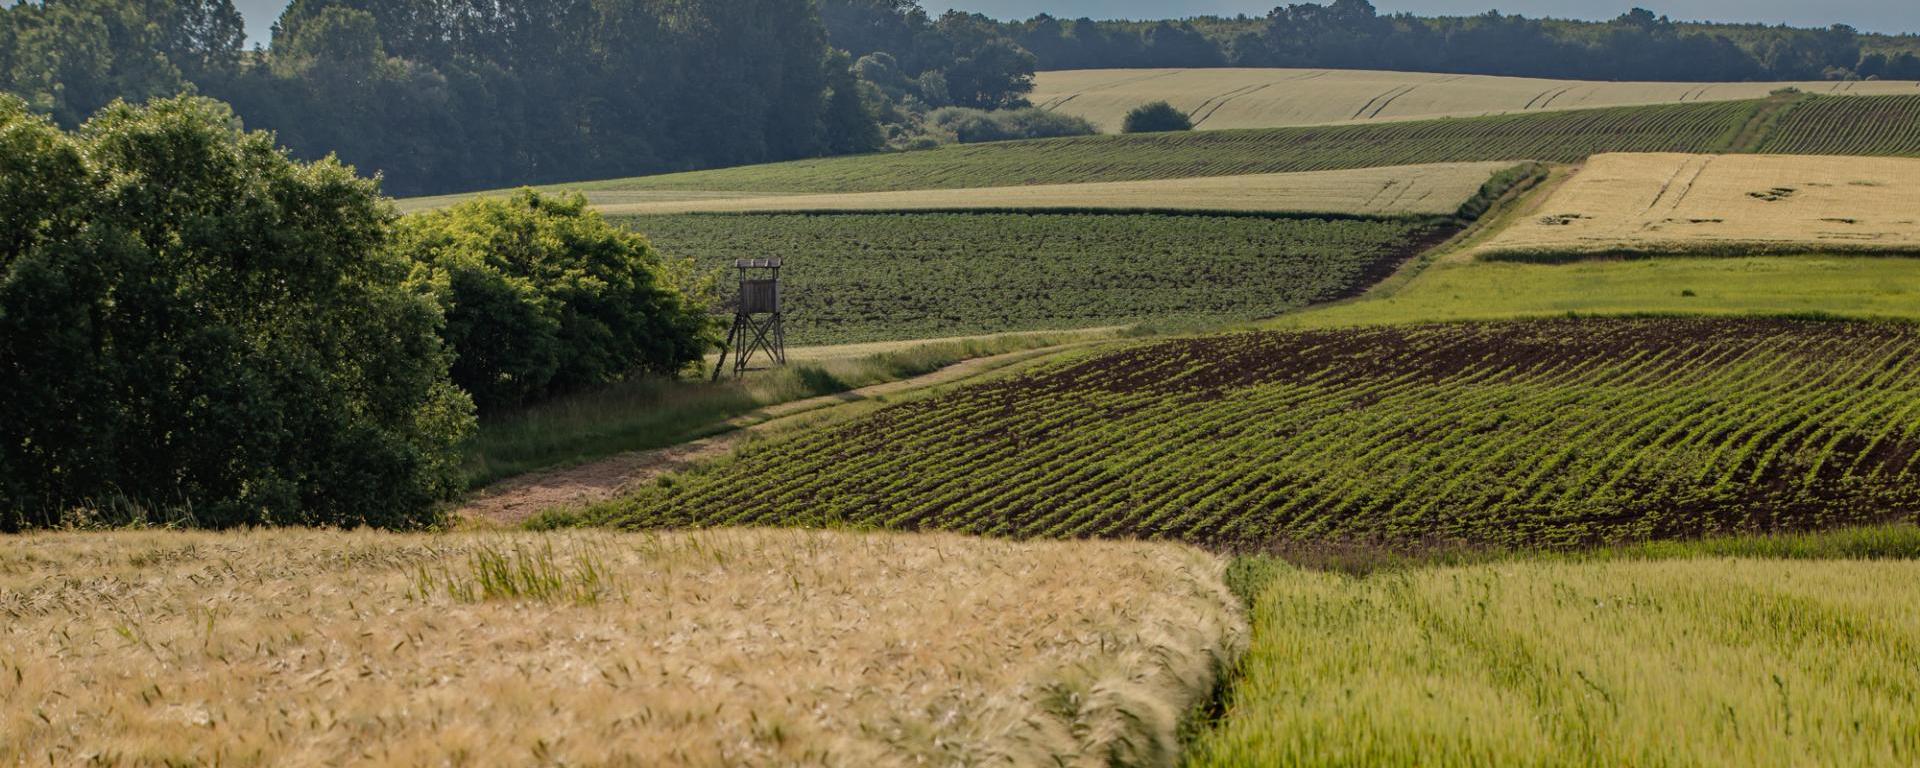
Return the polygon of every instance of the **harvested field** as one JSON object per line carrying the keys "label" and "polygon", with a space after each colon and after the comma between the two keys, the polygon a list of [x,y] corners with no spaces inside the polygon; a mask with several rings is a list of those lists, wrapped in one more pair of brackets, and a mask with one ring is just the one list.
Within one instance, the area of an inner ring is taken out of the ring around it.
{"label": "harvested field", "polygon": [[1126,111],[1153,101],[1167,101],[1188,114],[1199,129],[1267,128],[1628,106],[1761,99],[1780,88],[1797,88],[1808,93],[1840,95],[1920,95],[1920,83],[1898,81],[1778,83],[1774,82],[1714,83],[1605,82],[1387,71],[1225,68],[1221,69],[1101,70],[1050,71],[1038,73],[1030,100],[1040,107],[1090,120],[1107,132],[1119,131]]}
{"label": "harvested field", "polygon": [[1264,212],[1380,216],[1407,215],[1452,215],[1494,175],[1512,166],[1509,162],[1439,164],[1368,169],[1167,180],[824,195],[793,195],[597,205],[604,214],[631,214],[1006,210],[1043,211],[1053,209],[1080,210]]}
{"label": "harvested field", "polygon": [[1920,504],[1920,329],[1910,325],[1746,319],[1589,319],[1248,334],[1170,341],[1102,355],[884,410],[859,420],[755,447],[726,462],[596,511],[594,519],[635,527],[741,524],[850,524],[1029,537],[1147,537],[1234,544],[1347,541],[1410,545],[1443,540],[1483,545],[1559,546],[1912,519]]}
{"label": "harvested field", "polygon": [[1357,293],[1452,230],[1428,221],[1285,219],[1239,216],[929,213],[925,214],[699,215],[630,217],[617,222],[647,235],[667,256],[692,259],[704,269],[725,268],[735,260],[784,253],[788,339],[795,345],[835,344],[1033,330],[1089,328],[1149,322],[1194,323],[1270,317],[1290,309]]}
{"label": "harvested field", "polygon": [[1222,586],[1219,560],[1189,548],[1141,544],[1024,544],[945,537],[722,531],[671,535],[408,536],[314,532],[207,534],[130,533],[41,535],[0,540],[0,759],[7,764],[452,765],[1173,765],[1180,759],[1177,729],[1245,639],[1237,601]]}
{"label": "harvested field", "polygon": [[1677,254],[1748,255],[1771,252],[1853,252],[1920,253],[1920,212],[1912,202],[1920,196],[1920,159],[1753,155],[1610,154],[1597,156],[1544,202],[1537,215],[1518,221],[1480,249],[1483,256],[1511,259],[1552,260],[1590,254]]}
{"label": "harvested field", "polygon": [[1699,558],[1664,562],[1529,562],[1374,573],[1365,579],[1284,568],[1255,603],[1255,639],[1221,725],[1200,740],[1190,766],[1415,765],[1443,768],[1496,765],[1908,766],[1920,748],[1920,713],[1911,696],[1920,686],[1920,620],[1910,608],[1920,596],[1920,563]]}

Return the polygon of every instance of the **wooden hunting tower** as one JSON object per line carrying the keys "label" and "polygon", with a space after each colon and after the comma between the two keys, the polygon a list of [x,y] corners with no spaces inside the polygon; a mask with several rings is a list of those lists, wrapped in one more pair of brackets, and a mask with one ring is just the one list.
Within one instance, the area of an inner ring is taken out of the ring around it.
{"label": "wooden hunting tower", "polygon": [[741,259],[734,262],[739,274],[739,290],[734,321],[714,374],[716,380],[725,369],[728,352],[734,355],[734,373],[736,377],[746,372],[756,354],[764,352],[769,361],[778,365],[786,364],[783,315],[779,275],[782,265],[782,259]]}

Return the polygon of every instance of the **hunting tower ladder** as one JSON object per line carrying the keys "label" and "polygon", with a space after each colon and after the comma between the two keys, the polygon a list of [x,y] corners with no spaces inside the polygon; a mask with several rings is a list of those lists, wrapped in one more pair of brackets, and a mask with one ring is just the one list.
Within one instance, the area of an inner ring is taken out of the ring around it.
{"label": "hunting tower ladder", "polygon": [[729,351],[734,355],[733,371],[736,378],[745,373],[757,354],[764,353],[770,363],[786,365],[785,337],[779,274],[783,260],[777,259],[739,259],[734,264],[739,273],[739,290],[734,321],[714,371],[714,381],[718,380],[725,368]]}

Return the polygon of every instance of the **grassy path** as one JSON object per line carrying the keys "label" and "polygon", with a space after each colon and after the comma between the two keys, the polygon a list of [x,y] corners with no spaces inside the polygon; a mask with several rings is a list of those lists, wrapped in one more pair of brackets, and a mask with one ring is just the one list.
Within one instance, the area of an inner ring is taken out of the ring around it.
{"label": "grassy path", "polygon": [[1082,341],[965,360],[924,375],[864,387],[840,393],[776,404],[728,419],[713,428],[711,436],[651,450],[632,451],[581,464],[529,473],[498,482],[476,493],[454,513],[461,524],[518,525],[545,511],[574,508],[608,500],[660,477],[727,454],[750,437],[795,427],[804,420],[811,422],[820,411],[852,403],[868,402],[968,380],[1102,341]]}

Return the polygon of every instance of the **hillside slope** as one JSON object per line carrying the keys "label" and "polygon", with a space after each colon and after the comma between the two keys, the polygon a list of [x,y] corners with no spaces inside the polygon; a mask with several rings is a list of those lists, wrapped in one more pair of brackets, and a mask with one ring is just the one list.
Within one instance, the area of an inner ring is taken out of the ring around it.
{"label": "hillside slope", "polygon": [[1031,101],[1039,107],[1090,120],[1107,132],[1119,132],[1126,111],[1152,101],[1167,101],[1191,116],[1199,130],[1266,128],[1407,120],[1591,108],[1760,99],[1777,90],[1789,88],[1821,95],[1920,95],[1920,83],[1901,81],[1850,81],[1710,83],[1609,82],[1365,70],[1264,69],[1225,68],[1219,69],[1155,69],[1043,71],[1037,75]]}
{"label": "hillside slope", "polygon": [[639,527],[842,523],[1026,537],[1158,537],[1241,545],[1362,541],[1413,547],[1433,542],[1550,546],[1906,520],[1920,504],[1920,328],[1910,325],[1747,319],[1566,319],[1215,336],[1145,345],[880,411],[869,417],[748,450],[736,459],[600,511],[604,521]]}

